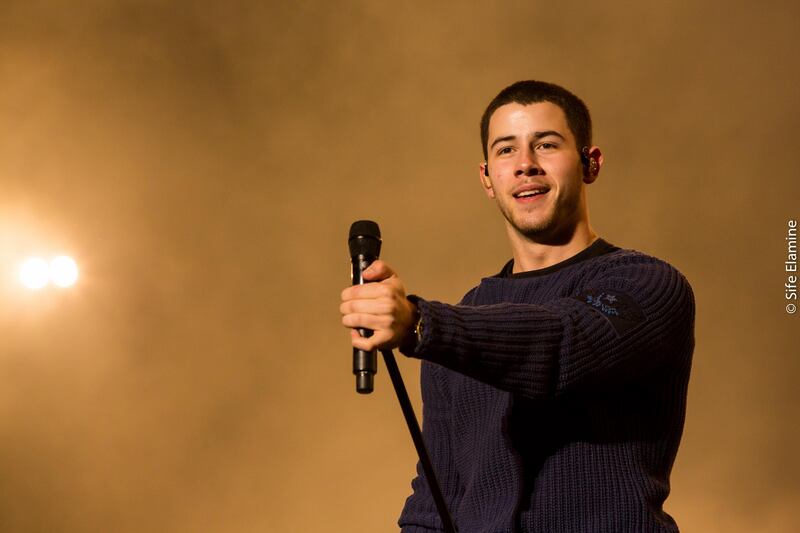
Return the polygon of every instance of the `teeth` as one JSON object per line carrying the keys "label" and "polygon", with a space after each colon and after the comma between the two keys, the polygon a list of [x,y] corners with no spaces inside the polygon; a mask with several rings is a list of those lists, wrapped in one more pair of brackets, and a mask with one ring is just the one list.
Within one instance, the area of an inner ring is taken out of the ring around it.
{"label": "teeth", "polygon": [[539,194],[541,194],[546,191],[540,190],[529,190],[531,191],[526,191],[518,193],[516,196],[519,197],[524,197],[533,196]]}

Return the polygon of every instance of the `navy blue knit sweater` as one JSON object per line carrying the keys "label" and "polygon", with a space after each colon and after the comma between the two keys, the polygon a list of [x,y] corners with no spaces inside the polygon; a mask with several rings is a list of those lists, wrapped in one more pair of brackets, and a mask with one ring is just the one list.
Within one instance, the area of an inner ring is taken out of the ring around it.
{"label": "navy blue knit sweater", "polygon": [[[694,336],[694,299],[687,280],[667,263],[635,251],[619,249],[600,239],[576,256],[549,268],[513,275],[509,263],[499,275],[485,279],[455,306],[413,297],[422,316],[422,339],[409,355],[422,358],[423,432],[446,500],[460,533],[543,532],[675,532],[676,523],[661,507],[669,492],[669,476],[682,432]],[[404,533],[439,532],[443,529],[420,466],[399,522]]]}

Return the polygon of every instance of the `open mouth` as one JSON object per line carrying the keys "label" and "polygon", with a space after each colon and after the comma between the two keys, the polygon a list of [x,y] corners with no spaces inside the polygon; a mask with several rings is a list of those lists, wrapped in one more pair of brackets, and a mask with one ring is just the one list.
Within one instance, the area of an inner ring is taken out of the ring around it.
{"label": "open mouth", "polygon": [[518,192],[513,195],[517,199],[529,199],[546,194],[550,189],[546,187],[539,187],[534,189],[525,190]]}

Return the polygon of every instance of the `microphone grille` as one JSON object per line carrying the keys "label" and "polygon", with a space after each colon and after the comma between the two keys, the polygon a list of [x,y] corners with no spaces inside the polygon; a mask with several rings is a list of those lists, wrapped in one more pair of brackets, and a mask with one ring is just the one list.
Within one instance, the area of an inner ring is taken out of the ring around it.
{"label": "microphone grille", "polygon": [[370,220],[359,220],[351,224],[348,241],[358,237],[371,237],[380,240],[381,236],[378,224]]}

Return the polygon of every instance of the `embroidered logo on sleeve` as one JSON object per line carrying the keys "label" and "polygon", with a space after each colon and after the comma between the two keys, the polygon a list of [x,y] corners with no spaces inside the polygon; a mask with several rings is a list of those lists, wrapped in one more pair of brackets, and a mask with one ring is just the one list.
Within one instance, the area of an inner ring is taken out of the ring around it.
{"label": "embroidered logo on sleeve", "polygon": [[645,316],[640,306],[627,294],[620,292],[606,290],[604,291],[596,291],[588,290],[578,296],[574,297],[601,313],[607,318],[618,333],[621,334],[645,320]]}

